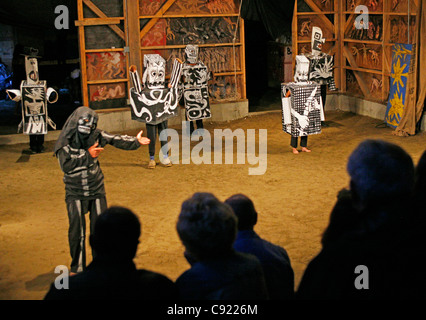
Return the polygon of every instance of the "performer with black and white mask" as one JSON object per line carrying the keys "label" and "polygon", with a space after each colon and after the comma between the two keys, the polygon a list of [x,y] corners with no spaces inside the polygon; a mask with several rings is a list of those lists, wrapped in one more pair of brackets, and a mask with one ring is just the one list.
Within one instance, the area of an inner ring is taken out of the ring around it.
{"label": "performer with black and white mask", "polygon": [[308,81],[309,65],[309,60],[303,55],[296,55],[296,65],[294,78],[294,82],[290,83],[283,83],[281,88],[282,106],[282,117],[283,131],[291,135],[290,145],[294,154],[299,154],[298,148],[298,137],[300,137],[301,152],[312,152],[307,146],[308,135],[317,134],[321,133],[321,121],[324,121],[324,113],[320,93],[320,85],[314,82]]}
{"label": "performer with black and white mask", "polygon": [[103,150],[105,145],[109,144],[117,148],[125,150],[136,150],[142,145],[148,145],[150,140],[142,135],[141,130],[136,137],[124,135],[113,135],[101,130],[97,129],[98,115],[91,108],[82,106],[76,109],[68,118],[54,147],[54,155],[58,158],[60,167],[64,173],[64,179],[66,195],[65,199],[69,218],[69,234],[68,232],[70,251],[72,260],[70,273],[82,272],[86,266],[85,235],[85,214],[90,211],[90,230],[93,231],[97,216],[107,208],[107,204],[104,183],[104,176],[99,164],[98,157]]}
{"label": "performer with black and white mask", "polygon": [[20,90],[14,89],[5,90],[12,101],[21,102],[21,108],[22,120],[18,128],[18,133],[22,127],[24,134],[29,135],[30,143],[30,151],[32,154],[44,152],[44,137],[48,132],[49,125],[56,131],[56,124],[52,121],[48,115],[48,103],[55,103],[58,99],[58,93],[52,88],[48,88],[45,80],[40,80],[39,77],[37,56],[38,50],[33,48],[29,48],[29,55],[25,55],[25,69],[27,76],[26,80],[22,80]]}
{"label": "performer with black and white mask", "polygon": [[194,121],[198,129],[203,129],[203,119],[209,118],[211,117],[211,113],[209,101],[208,82],[212,77],[212,73],[208,71],[207,67],[199,58],[199,46],[190,44],[185,47],[185,60],[183,64],[182,73],[183,100],[185,105],[185,117],[187,121],[190,121],[190,135],[195,130]]}
{"label": "performer with black and white mask", "polygon": [[[144,65],[145,69],[143,74],[142,83],[145,88],[152,90],[165,88],[166,62],[163,57],[157,54],[148,54],[144,56]],[[153,169],[156,167],[155,154],[155,147],[156,143],[157,135],[160,136],[161,132],[167,129],[169,121],[165,120],[157,124],[146,123],[147,135],[151,141],[149,147],[149,155],[150,159],[148,165],[148,169]],[[166,167],[173,166],[167,154],[163,154],[164,158],[162,162]],[[163,147],[166,143],[166,141],[159,141]],[[169,87],[171,86],[169,83]]]}

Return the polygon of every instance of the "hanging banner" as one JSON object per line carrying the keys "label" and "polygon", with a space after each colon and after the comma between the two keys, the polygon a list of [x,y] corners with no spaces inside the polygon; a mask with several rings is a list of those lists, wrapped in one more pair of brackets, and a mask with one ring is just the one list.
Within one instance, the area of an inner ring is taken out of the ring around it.
{"label": "hanging banner", "polygon": [[385,119],[385,123],[389,126],[395,128],[397,127],[402,117],[404,109],[406,105],[407,84],[410,71],[410,65],[413,55],[413,44],[402,44],[398,43],[393,45],[392,52],[392,62],[390,84],[390,90]]}

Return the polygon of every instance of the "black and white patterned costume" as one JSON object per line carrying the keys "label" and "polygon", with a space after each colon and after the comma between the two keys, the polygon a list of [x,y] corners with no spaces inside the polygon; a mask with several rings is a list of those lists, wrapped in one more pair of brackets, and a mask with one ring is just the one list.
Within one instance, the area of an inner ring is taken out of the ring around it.
{"label": "black and white patterned costume", "polygon": [[[281,86],[282,110],[282,119],[283,131],[291,135],[290,145],[296,150],[298,143],[298,137],[301,137],[301,142],[302,150],[310,151],[306,149],[308,135],[317,134],[321,133],[321,122],[324,121],[324,114],[321,96],[321,86],[315,82],[307,81],[309,70],[309,60],[303,55],[298,55],[296,58],[295,82],[287,83],[283,83]],[[294,149],[293,153],[298,153]]]}
{"label": "black and white patterned costume", "polygon": [[[22,129],[24,134],[29,135],[30,141],[30,149],[32,153],[40,153],[44,151],[44,137],[47,133],[49,124],[55,130],[57,125],[52,121],[48,115],[48,103],[55,103],[58,99],[58,93],[52,88],[48,88],[46,81],[39,79],[38,64],[36,55],[25,56],[25,68],[27,76],[27,80],[22,80],[20,90],[12,89],[6,91],[12,101],[21,102],[21,110],[22,120],[18,127],[18,132]],[[30,50],[35,50],[34,55],[39,51],[33,48]]]}
{"label": "black and white patterned costume", "polygon": [[294,137],[298,137],[321,133],[321,122],[323,110],[322,111],[320,86],[318,84],[310,82],[306,82],[302,83],[292,83],[282,84],[282,96],[283,98],[288,90],[291,92],[290,99],[290,103],[289,122],[286,116],[282,116],[283,126],[283,130]]}
{"label": "black and white patterned costume", "polygon": [[97,158],[93,158],[87,150],[97,142],[99,147],[103,147],[108,144],[124,150],[136,150],[141,146],[136,137],[132,137],[125,135],[113,135],[96,128],[98,117],[95,111],[87,107],[79,107],[68,118],[54,147],[54,154],[58,159],[61,168],[64,173],[64,180],[66,194],[65,198],[69,220],[69,241],[71,257],[71,272],[82,272],[86,265],[85,242],[85,231],[86,227],[84,214],[90,211],[90,228],[93,232],[93,229],[97,216],[107,208],[107,204],[104,183],[104,176]]}
{"label": "black and white patterned costume", "polygon": [[204,129],[203,120],[211,117],[211,112],[209,100],[208,82],[212,77],[212,72],[209,72],[208,67],[200,60],[198,55],[199,49],[197,45],[187,45],[185,49],[185,59],[182,70],[182,80],[181,84],[183,93],[182,98],[185,108],[185,117],[187,121],[190,121],[190,134],[195,130],[194,123],[195,122],[198,129]]}

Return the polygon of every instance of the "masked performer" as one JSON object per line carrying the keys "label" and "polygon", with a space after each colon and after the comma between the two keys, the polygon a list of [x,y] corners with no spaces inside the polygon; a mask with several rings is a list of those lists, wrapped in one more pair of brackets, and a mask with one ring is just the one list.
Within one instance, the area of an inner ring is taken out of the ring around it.
{"label": "masked performer", "polygon": [[[327,86],[332,92],[337,90],[335,83],[333,72],[334,66],[334,57],[323,52],[322,51],[322,47],[325,42],[322,31],[319,27],[313,27],[312,32],[311,47],[312,53],[304,55],[309,59],[309,81],[312,81],[320,85],[322,103],[325,110],[327,91]],[[322,120],[321,125],[324,126],[329,126]]]}
{"label": "masked performer", "polygon": [[98,157],[105,145],[109,144],[117,148],[128,150],[136,150],[142,145],[149,144],[149,139],[142,137],[142,130],[138,134],[136,138],[125,135],[113,135],[101,130],[97,129],[98,115],[92,109],[83,106],[76,109],[68,118],[54,147],[54,155],[58,158],[60,166],[64,174],[63,180],[65,184],[66,199],[69,221],[69,242],[71,257],[71,273],[82,272],[86,265],[85,242],[85,231],[86,227],[84,214],[90,211],[90,230],[93,231],[97,216],[107,208],[106,195],[104,185],[104,176],[99,164]]}
{"label": "masked performer", "polygon": [[[144,54],[144,71],[142,81],[140,81],[136,66],[132,65],[129,70],[130,76],[134,87],[130,89],[129,93],[132,119],[146,123],[147,135],[150,140],[149,151],[150,160],[148,166],[149,170],[156,168],[155,153],[155,146],[157,135],[160,136],[162,131],[167,129],[167,119],[178,116],[178,104],[180,92],[178,85],[181,73],[183,63],[178,59],[174,59],[170,80],[167,86],[165,82],[166,62],[159,54]],[[168,151],[163,151],[164,159],[160,160],[166,167],[170,167],[172,164],[169,158]],[[162,149],[168,142],[160,139]]]}
{"label": "masked performer", "polygon": [[25,56],[25,67],[27,78],[21,82],[20,90],[14,89],[6,90],[12,101],[21,102],[22,120],[18,128],[18,133],[22,127],[24,134],[29,135],[31,153],[42,153],[44,150],[44,137],[47,133],[49,124],[53,129],[57,129],[55,123],[49,118],[47,107],[48,103],[55,103],[58,99],[58,94],[53,88],[47,88],[46,81],[39,79],[37,56],[38,50],[31,47],[31,54]]}
{"label": "masked performer", "polygon": [[[161,56],[157,55],[146,55],[144,57],[145,71],[143,75],[143,84],[146,88],[151,89],[156,89],[165,88],[165,60]],[[157,124],[152,124],[146,123],[147,135],[151,141],[149,147],[149,154],[150,160],[148,164],[148,169],[153,169],[156,167],[155,154],[155,147],[156,143],[157,135],[160,136],[161,132],[166,129],[168,124],[167,119]],[[172,164],[167,154],[165,154],[163,164],[167,167],[171,166]],[[166,141],[160,141],[162,146],[166,145]]]}
{"label": "masked performer", "polygon": [[185,49],[185,60],[183,65],[182,72],[183,98],[184,100],[186,112],[185,111],[186,120],[190,121],[190,133],[194,132],[194,121],[196,124],[198,129],[203,129],[203,119],[211,117],[210,104],[209,106],[208,80],[210,80],[212,76],[211,72],[208,72],[207,66],[200,60],[198,55],[199,49],[197,45],[187,45]]}
{"label": "masked performer", "polygon": [[283,131],[289,133],[291,136],[290,146],[291,145],[293,154],[298,154],[297,145],[298,147],[298,137],[300,137],[301,150],[304,152],[312,152],[307,147],[308,135],[317,134],[321,133],[321,123],[324,119],[324,113],[320,95],[320,86],[316,83],[308,81],[309,61],[303,54],[296,56],[296,68],[294,78],[295,82],[282,84],[282,109]]}

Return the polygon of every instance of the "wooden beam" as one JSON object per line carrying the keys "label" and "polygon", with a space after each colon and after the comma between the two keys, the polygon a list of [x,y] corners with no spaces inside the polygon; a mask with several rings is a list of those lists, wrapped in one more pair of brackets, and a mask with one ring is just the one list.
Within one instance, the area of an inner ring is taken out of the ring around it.
{"label": "wooden beam", "polygon": [[[240,40],[243,44],[240,48],[240,62],[241,60],[240,67],[243,71],[242,80],[242,91],[242,97],[243,99],[247,99],[246,86],[246,74],[245,53],[245,41],[244,43],[245,35],[244,21],[241,17],[240,20]],[[237,71],[236,74],[238,73]]]}
{"label": "wooden beam", "polygon": [[142,39],[156,23],[164,14],[174,3],[177,0],[168,0],[156,13],[151,19],[142,29],[140,32],[140,39]]}
{"label": "wooden beam", "polygon": [[140,75],[142,74],[141,53],[141,47],[139,35],[140,26],[139,17],[139,0],[127,0],[126,12],[127,16],[127,27],[128,41],[127,45],[129,48],[128,56],[128,60],[129,66],[134,65],[137,69]]}
{"label": "wooden beam", "polygon": [[304,0],[307,5],[314,11],[317,12],[318,16],[323,22],[325,27],[334,34],[334,27],[330,20],[323,14],[321,9],[311,0]]}
{"label": "wooden beam", "polygon": [[299,1],[295,1],[294,6],[293,16],[292,23],[292,51],[293,49],[292,58],[292,79],[294,75],[294,73],[293,75],[295,68],[295,62],[296,56],[298,53],[298,26],[297,21],[298,17],[297,6],[297,2]]}
{"label": "wooden beam", "polygon": [[[98,17],[103,18],[108,18],[100,9],[89,0],[82,0],[87,7],[95,13]],[[125,40],[125,36],[124,33],[118,26],[114,25],[109,25],[109,26],[118,36],[124,40]],[[84,19],[83,15],[82,18],[79,20],[84,20]]]}
{"label": "wooden beam", "polygon": [[344,36],[348,33],[353,26],[356,18],[354,14],[351,14],[347,20],[345,25],[342,24],[342,29],[344,29]]}
{"label": "wooden beam", "polygon": [[118,18],[91,18],[87,19],[75,21],[75,26],[84,26],[101,25],[118,24],[120,23],[122,19]]}
{"label": "wooden beam", "polygon": [[[87,65],[86,58],[85,45],[84,26],[78,26],[79,42],[79,50],[81,70],[81,81],[82,95],[83,105],[89,107],[88,95],[87,76]],[[83,5],[82,0],[77,0],[77,11],[79,20],[83,20]]]}
{"label": "wooden beam", "polygon": [[328,51],[327,53],[326,51],[326,54],[331,55],[335,54],[337,51],[337,46],[335,43]]}
{"label": "wooden beam", "polygon": [[[344,68],[346,65],[346,60],[343,53],[343,49],[345,44],[343,40],[344,40],[345,35],[345,31],[344,27],[346,22],[346,15],[342,14],[339,14],[339,22],[340,20],[339,27],[339,32],[338,37],[340,45],[340,83],[341,87],[340,91],[342,92],[346,92],[347,90],[347,76],[346,71]],[[345,5],[344,1],[339,0],[339,11],[342,12]]]}
{"label": "wooden beam", "polygon": [[87,81],[87,84],[110,84],[117,83],[128,82],[129,79],[127,78],[119,78],[121,79],[117,79],[101,80],[95,80]]}
{"label": "wooden beam", "polygon": [[335,64],[334,71],[333,69],[336,87],[337,87],[339,92],[341,92],[341,71],[340,73],[341,67],[341,45],[340,28],[341,24],[340,15],[339,13],[341,12],[340,5],[341,1],[339,0],[334,0],[333,4],[333,8],[336,13],[335,12],[334,16],[335,38],[337,39],[334,46],[335,50],[335,61],[334,59]]}
{"label": "wooden beam", "polygon": [[354,71],[358,71],[368,73],[380,75],[381,75],[385,74],[380,70],[373,69],[369,69],[357,67],[346,66],[343,68]]}
{"label": "wooden beam", "polygon": [[[233,14],[225,13],[220,14],[204,13],[196,13],[194,14],[167,14],[162,17],[165,18],[190,18],[192,17],[197,18],[201,18],[205,17],[209,18],[216,17],[239,17],[238,13]],[[157,16],[155,15],[148,15],[146,16],[139,16],[140,19],[148,19],[157,18]]]}
{"label": "wooden beam", "polygon": [[103,48],[101,49],[89,49],[85,50],[86,53],[90,53],[103,52],[123,52],[124,50],[124,48],[109,48],[103,49]]}
{"label": "wooden beam", "polygon": [[[200,48],[205,48],[222,47],[239,46],[243,46],[243,45],[242,41],[237,43],[220,43],[202,44],[198,44],[196,45]],[[144,47],[140,49],[142,50],[158,50],[177,49],[181,49],[186,47],[186,45],[162,45],[158,46],[154,46]]]}
{"label": "wooden beam", "polygon": [[[353,71],[354,74],[356,78],[365,97],[366,97],[370,96],[370,92],[368,86],[365,81],[361,74],[360,75],[358,71]],[[359,68],[354,58],[348,48],[349,47],[343,47],[343,53],[346,58],[351,66],[352,67],[356,69],[360,69]]]}

